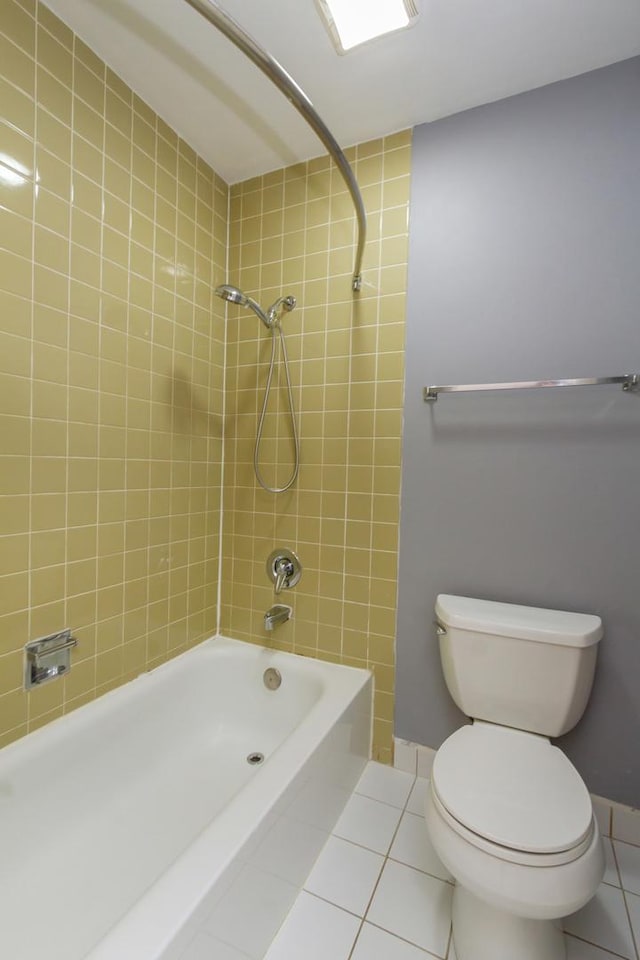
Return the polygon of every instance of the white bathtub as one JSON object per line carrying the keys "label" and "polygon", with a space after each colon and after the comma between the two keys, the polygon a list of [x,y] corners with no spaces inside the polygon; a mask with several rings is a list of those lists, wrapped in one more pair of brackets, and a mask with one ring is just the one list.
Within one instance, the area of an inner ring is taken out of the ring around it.
{"label": "white bathtub", "polygon": [[[0,956],[19,960],[219,960],[262,957],[351,792],[369,754],[371,719],[371,679],[367,672],[275,652],[236,641],[216,638],[0,751]],[[267,690],[261,677],[268,666],[278,667],[283,677],[279,690]],[[245,758],[254,750],[266,754],[263,765],[250,767]]]}

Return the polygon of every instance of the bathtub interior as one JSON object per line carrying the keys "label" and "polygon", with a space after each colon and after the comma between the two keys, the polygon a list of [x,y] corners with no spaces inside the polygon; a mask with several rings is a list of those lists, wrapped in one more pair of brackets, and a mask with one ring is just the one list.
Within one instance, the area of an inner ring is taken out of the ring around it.
{"label": "bathtub interior", "polygon": [[[265,812],[241,848],[210,888],[198,907],[159,955],[159,960],[181,960],[202,954],[209,957],[245,956],[253,960],[262,960],[280,926],[286,917],[352,793],[370,756],[372,684],[369,680],[287,785],[272,807]],[[90,960],[108,960],[100,955]]]}
{"label": "bathtub interior", "polygon": [[[284,746],[314,716],[326,693],[326,673],[304,669],[291,658],[284,671],[285,681],[277,692],[267,690],[262,681],[263,670],[273,662],[274,653],[217,638],[0,752],[0,835],[2,891],[0,924],[4,953],[28,960],[81,960],[113,927],[195,843],[200,835],[217,822],[277,759]],[[229,862],[227,871],[208,868],[222,892],[226,883],[233,884],[238,866]],[[268,758],[262,767],[251,767],[245,758],[255,750]],[[39,923],[29,923],[35,903]]]}

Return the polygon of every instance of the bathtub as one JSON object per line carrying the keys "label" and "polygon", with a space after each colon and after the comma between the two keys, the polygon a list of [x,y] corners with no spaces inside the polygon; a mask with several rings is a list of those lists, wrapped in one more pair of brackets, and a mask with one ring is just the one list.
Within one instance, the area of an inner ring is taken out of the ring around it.
{"label": "bathtub", "polygon": [[[263,957],[352,790],[370,753],[371,678],[364,672],[217,637],[0,751],[0,956],[23,960],[220,960]],[[267,667],[276,667],[283,679],[278,690],[267,689],[262,678]],[[266,758],[256,766],[246,761],[255,752]]]}

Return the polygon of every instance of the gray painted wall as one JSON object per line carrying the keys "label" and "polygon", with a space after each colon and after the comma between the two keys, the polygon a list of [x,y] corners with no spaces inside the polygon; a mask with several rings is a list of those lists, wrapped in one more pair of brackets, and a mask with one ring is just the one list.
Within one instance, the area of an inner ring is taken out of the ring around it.
{"label": "gray painted wall", "polygon": [[593,694],[583,721],[560,742],[593,792],[626,803],[640,806],[640,394],[626,395],[617,387],[588,387],[542,392],[444,396],[433,406],[421,401],[423,384],[616,375],[640,370],[640,57],[417,128],[414,138],[397,662],[396,736],[437,747],[463,720],[444,688],[432,622],[435,597],[441,592],[600,614],[605,626]]}

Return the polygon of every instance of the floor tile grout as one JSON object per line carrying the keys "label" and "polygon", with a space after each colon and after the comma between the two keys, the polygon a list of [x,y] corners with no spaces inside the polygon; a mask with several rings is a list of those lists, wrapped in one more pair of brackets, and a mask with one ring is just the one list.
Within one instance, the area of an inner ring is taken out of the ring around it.
{"label": "floor tile grout", "polygon": [[[449,931],[447,939],[447,945],[444,957],[438,957],[438,955],[425,950],[417,944],[400,936],[376,923],[367,920],[368,913],[374,898],[386,866],[389,861],[396,863],[430,877],[441,882],[448,882],[425,871],[404,862],[391,857],[390,853],[396,838],[405,814],[416,815],[408,811],[408,804],[418,779],[425,779],[415,775],[403,806],[401,807],[389,804],[384,804],[401,811],[399,819],[387,848],[383,863],[366,908],[355,940],[347,960],[351,960],[357,945],[360,934],[364,926],[365,922],[395,938],[412,946],[424,953],[426,957],[438,958],[438,960],[446,960],[449,954],[452,941],[451,927],[449,924]],[[367,797],[383,804],[385,802],[376,797]],[[362,796],[369,796],[364,794],[358,794]]]}
{"label": "floor tile grout", "polygon": [[[446,960],[446,956],[442,957],[432,952],[427,950],[413,941],[392,932],[372,921],[366,921],[371,926],[393,937],[398,940],[411,946],[422,952],[427,958],[434,958],[434,960]],[[451,942],[451,933],[450,931],[447,943],[447,956],[449,951]]]}
{"label": "floor tile grout", "polygon": [[633,925],[631,921],[631,917],[627,900],[627,895],[631,892],[622,889],[625,910],[630,929],[632,942],[635,952],[635,956],[634,960],[639,960],[640,954],[639,945],[637,941]]}
{"label": "floor tile grout", "polygon": [[364,918],[360,918],[360,924],[355,938],[346,960],[351,960],[352,957],[358,943],[359,938],[365,922]]}
{"label": "floor tile grout", "polygon": [[633,948],[635,952],[635,956],[634,960],[639,960],[640,956],[639,945],[636,939],[634,928],[631,921],[631,917],[627,900],[627,895],[631,891],[626,891],[623,884],[623,878],[618,859],[618,855],[615,844],[612,838],[611,843],[613,852],[613,856],[620,883],[620,888],[622,892],[625,912],[629,926]]}
{"label": "floor tile grout", "polygon": [[635,960],[635,958],[629,958],[612,950],[592,941],[574,934],[570,934],[565,932],[565,936],[582,943],[595,947],[595,948],[621,960]]}
{"label": "floor tile grout", "polygon": [[614,843],[623,844],[633,848],[640,851],[640,843],[636,843],[632,841],[623,839],[613,836],[607,837]]}
{"label": "floor tile grout", "polygon": [[358,791],[354,791],[354,793],[361,797],[365,797],[367,799],[372,800],[392,809],[404,811],[405,807],[403,806],[401,807],[396,804],[392,804],[377,797],[373,797],[368,794],[359,793]]}
{"label": "floor tile grout", "polygon": [[[429,781],[429,777],[423,777],[403,771],[398,772],[413,778],[402,806],[387,801],[354,788],[350,798],[356,796],[378,803],[398,812],[399,816],[388,843],[384,844],[385,853],[363,843],[335,833],[335,827],[329,836],[376,855],[382,862],[362,915],[303,887],[305,893],[345,913],[359,921],[356,934],[345,960],[351,960],[355,954],[366,923],[389,936],[414,948],[424,954],[425,959],[446,960],[453,950],[453,935],[450,921],[445,953],[443,957],[428,951],[422,946],[395,933],[376,922],[367,919],[389,861],[408,870],[413,870],[436,881],[455,887],[455,880],[446,880],[419,867],[392,856],[391,852],[407,813],[420,819],[420,814],[408,809],[409,803],[418,781]],[[625,890],[616,844],[626,845],[639,850],[639,845],[610,836],[602,838],[611,842],[613,862],[618,882],[602,882],[609,889],[617,889],[622,893],[624,910],[633,956],[627,957],[597,942],[575,934],[565,933],[565,937],[571,940],[588,944],[620,960],[640,960],[640,947],[631,920],[628,898],[634,892]]]}
{"label": "floor tile grout", "polygon": [[615,844],[610,840],[613,857],[616,870],[619,882],[620,888],[623,889],[623,882],[622,873],[619,866],[617,853],[615,848]]}
{"label": "floor tile grout", "polygon": [[[407,809],[413,791],[418,780],[420,779],[428,781],[427,777],[422,778],[415,775],[411,786],[404,804],[402,807],[387,803],[378,797],[372,797],[367,794],[358,793],[357,789],[353,792],[376,802],[382,803],[391,808],[402,811],[386,853],[384,857],[384,861],[361,922],[354,944],[347,960],[351,958],[355,949],[369,910],[387,863],[389,860],[402,866],[407,867],[439,881],[455,885],[455,881],[446,881],[412,865],[389,856],[404,816],[407,812],[412,813]],[[611,843],[616,871],[619,883],[606,883],[605,885],[614,889],[619,889],[622,893],[625,906],[625,911],[635,953],[635,958],[627,958],[612,951],[607,951],[622,960],[640,960],[640,956],[631,921],[626,899],[626,894],[630,891],[625,891],[622,880],[622,876],[619,865],[613,837],[608,837]],[[565,932],[565,936],[571,936],[576,940],[586,943],[606,952],[606,948],[595,942]],[[445,957],[449,956],[453,940],[451,927]],[[405,940],[391,931],[385,929],[377,924],[370,924],[401,940]],[[346,840],[372,852],[370,848],[352,841]],[[419,949],[423,949],[410,941],[404,941]],[[624,843],[628,841],[615,840],[619,843]],[[419,818],[419,814],[410,814]]]}
{"label": "floor tile grout", "polygon": [[396,859],[395,857],[388,856],[387,859],[394,863],[407,867],[431,878],[450,885],[451,886],[455,886],[455,880],[447,880],[412,864],[409,864],[404,861]]}
{"label": "floor tile grout", "polygon": [[[389,853],[393,845],[408,803],[410,797],[416,782],[418,776],[414,776],[413,782],[405,800],[405,805],[401,808],[395,807],[395,809],[400,809],[401,813],[390,841],[387,847],[387,853],[383,855],[384,859],[373,889],[365,909],[358,931],[347,960],[350,960],[356,948],[360,934],[364,926],[372,902],[374,898],[384,871],[386,864],[389,859]],[[363,794],[358,794],[361,796],[367,796]],[[368,798],[372,800],[377,798]],[[387,806],[393,806],[388,803]],[[384,931],[389,933],[391,931]]]}
{"label": "floor tile grout", "polygon": [[[384,858],[387,858],[388,853],[383,853],[379,850],[376,850],[370,847],[365,844],[340,835],[333,833],[328,836],[330,836],[349,844],[368,851]],[[394,834],[394,840],[395,838],[395,832]]]}
{"label": "floor tile grout", "polygon": [[334,907],[339,910],[358,920],[364,920],[361,916],[353,911],[332,901],[327,899],[326,897],[305,888],[300,892],[312,897]]}
{"label": "floor tile grout", "polygon": [[[335,833],[329,835],[342,841],[375,854],[384,858],[383,869],[388,859],[393,862],[417,871],[431,878],[452,885],[456,884],[454,880],[448,880],[430,872],[391,855],[391,850],[405,814],[420,819],[420,815],[413,813],[406,808],[393,807],[393,809],[402,810],[399,820],[385,854],[363,843]],[[606,884],[609,886],[616,886],[612,884]],[[360,793],[359,796],[365,796]],[[383,802],[376,800],[375,802]]]}

